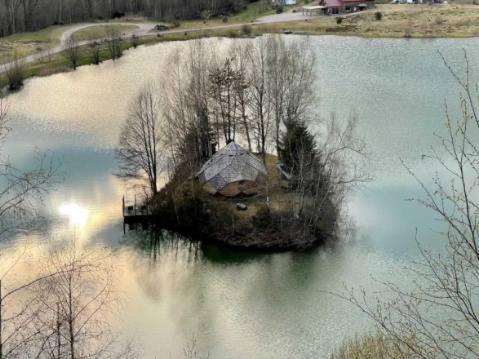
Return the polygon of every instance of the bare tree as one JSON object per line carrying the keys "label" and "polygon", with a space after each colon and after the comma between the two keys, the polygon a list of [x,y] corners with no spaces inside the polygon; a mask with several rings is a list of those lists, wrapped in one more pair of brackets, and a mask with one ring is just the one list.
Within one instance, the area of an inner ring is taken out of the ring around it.
{"label": "bare tree", "polygon": [[7,258],[1,261],[7,264],[4,271],[0,277],[0,358],[5,359],[12,358],[16,358],[20,356],[29,357],[40,357],[43,350],[41,346],[42,337],[45,328],[39,327],[38,322],[39,317],[43,314],[45,308],[42,305],[41,298],[37,293],[36,289],[38,285],[51,279],[60,273],[56,272],[47,273],[39,271],[27,275],[25,279],[19,281],[18,279],[10,280],[9,276],[18,270],[18,266],[27,264],[22,262],[26,251],[22,251],[19,255],[13,258]]}
{"label": "bare tree", "polygon": [[190,112],[192,116],[193,127],[195,132],[196,151],[199,164],[211,156],[212,148],[210,115],[208,105],[208,89],[211,57],[202,41],[194,41],[188,49],[187,60],[185,64],[185,70],[189,78],[188,87],[186,94]]}
{"label": "bare tree", "polygon": [[124,345],[117,342],[110,323],[118,297],[114,292],[112,281],[112,268],[108,255],[98,253],[94,251],[78,249],[73,241],[50,250],[48,257],[44,260],[36,263],[35,270],[22,282],[17,279],[7,281],[7,277],[21,266],[29,266],[28,262],[22,263],[24,253],[13,259],[0,278],[0,358],[4,359],[24,357],[52,359],[75,358],[134,358],[135,353],[128,344]]}
{"label": "bare tree", "polygon": [[209,88],[212,105],[211,107],[217,121],[216,127],[223,133],[225,144],[235,140],[238,124],[241,114],[241,108],[238,94],[244,97],[243,88],[247,86],[242,72],[234,70],[230,59],[227,57],[223,65],[212,70],[210,74],[210,83]]}
{"label": "bare tree", "polygon": [[6,65],[6,75],[8,82],[10,91],[16,91],[22,88],[24,81],[25,77],[24,62],[15,50],[12,55],[11,62]]}
{"label": "bare tree", "polygon": [[335,116],[331,116],[330,121],[323,121],[323,129],[314,135],[304,122],[299,120],[289,120],[285,123],[285,127],[280,142],[280,158],[287,167],[291,176],[289,182],[290,188],[296,195],[292,210],[294,215],[301,219],[305,232],[311,228],[321,228],[322,236],[332,236],[336,231],[342,205],[347,193],[358,184],[368,181],[370,178],[366,169],[367,159],[364,142],[357,138],[355,131],[357,118],[351,117],[344,125],[340,125]]}
{"label": "bare tree", "polygon": [[272,121],[272,100],[270,94],[269,84],[267,78],[268,69],[266,41],[262,36],[251,48],[247,55],[248,57],[248,68],[251,86],[250,91],[250,101],[251,125],[258,152],[264,155],[266,152],[266,148],[270,133]]}
{"label": "bare tree", "polygon": [[146,179],[147,183],[152,195],[158,194],[158,184],[162,163],[164,159],[162,144],[164,140],[163,129],[160,122],[161,118],[159,103],[151,86],[142,90],[131,106],[129,115],[122,129],[119,142],[119,146],[116,152],[116,156],[118,160],[120,169],[119,176],[125,178],[142,179]]}
{"label": "bare tree", "polygon": [[108,47],[109,52],[112,59],[115,60],[119,58],[123,55],[123,40],[121,34],[121,32],[116,28],[112,26],[111,26],[107,28],[106,35]]}
{"label": "bare tree", "polygon": [[245,136],[248,144],[249,151],[252,151],[251,110],[251,104],[252,100],[251,91],[251,82],[252,82],[249,70],[250,63],[249,62],[250,57],[249,54],[249,46],[246,44],[234,46],[230,49],[230,54],[233,67],[238,76],[238,81],[236,81],[234,88],[238,104],[240,123],[242,128],[242,132]]}
{"label": "bare tree", "polygon": [[5,274],[0,281],[0,358],[4,359],[15,358],[30,351],[36,345],[36,341],[39,339],[40,333],[35,326],[35,320],[40,311],[36,298],[28,296],[25,300],[20,293],[29,291],[39,281],[45,279],[45,277],[36,278],[26,283],[7,289],[3,283]]}
{"label": "bare tree", "polygon": [[21,0],[22,7],[23,11],[24,29],[24,31],[28,31],[32,29],[31,22],[32,22],[32,18],[39,4],[40,0]]}
{"label": "bare tree", "polygon": [[17,12],[21,4],[21,0],[4,0],[4,4],[6,11],[8,33],[13,33],[17,32]]}
{"label": "bare tree", "polygon": [[[51,187],[54,171],[51,164],[45,165],[43,159],[36,169],[26,172],[21,171],[0,156],[0,240],[17,233],[37,228],[40,221],[35,209],[37,203],[45,192]],[[39,333],[34,327],[33,323],[38,310],[36,299],[19,297],[17,295],[25,292],[45,277],[40,276],[17,286],[9,287],[5,286],[5,278],[12,270],[17,261],[0,276],[0,358],[15,358],[36,340]],[[0,147],[9,132],[7,110],[7,105],[4,99],[0,98]],[[13,310],[7,310],[13,302]]]}
{"label": "bare tree", "polygon": [[98,358],[107,357],[113,357],[113,338],[107,318],[107,313],[110,309],[115,298],[113,294],[111,266],[108,262],[107,256],[84,251],[79,249],[73,243],[64,248],[56,249],[50,255],[46,264],[46,273],[51,275],[46,279],[39,282],[37,294],[42,306],[42,313],[37,316],[37,325],[43,329],[40,349],[43,357],[50,358],[71,358],[69,359],[92,357]]}
{"label": "bare tree", "polygon": [[[42,197],[51,187],[53,183],[55,174],[55,169],[51,161],[49,161],[43,156],[40,157],[37,167],[29,171],[23,171],[17,168],[7,160],[3,159],[0,150],[0,240],[6,236],[30,229],[37,228],[41,219],[36,210],[36,204],[40,201]],[[0,99],[0,144],[9,131],[7,125],[8,121],[7,114],[7,106],[5,100]]]}
{"label": "bare tree", "polygon": [[2,98],[0,96],[0,144],[3,142],[7,135],[9,131],[9,129],[7,125],[8,121],[7,113],[8,109],[6,101]]}
{"label": "bare tree", "polygon": [[182,164],[187,165],[191,173],[211,155],[213,146],[218,142],[217,134],[213,134],[213,129],[211,115],[209,108],[209,75],[212,52],[207,52],[202,41],[197,40],[189,44],[187,49],[173,54],[170,63],[177,64],[169,69],[166,82],[170,85],[166,95],[165,115],[167,119],[168,146],[175,168]]}
{"label": "bare tree", "polygon": [[315,101],[314,91],[315,77],[314,69],[316,59],[310,43],[307,38],[299,44],[294,43],[287,45],[282,38],[276,35],[273,35],[267,38],[267,50],[266,54],[268,87],[270,92],[275,130],[274,134],[277,152],[279,152],[279,142],[281,129],[286,121],[295,120],[306,120],[308,115],[308,111],[313,105]]}
{"label": "bare tree", "polygon": [[478,240],[479,206],[477,199],[479,169],[477,139],[479,132],[479,123],[477,97],[474,92],[475,86],[471,84],[468,59],[465,55],[466,71],[464,78],[445,63],[462,90],[459,102],[460,112],[452,116],[446,105],[446,136],[436,135],[441,146],[432,148],[431,152],[423,155],[423,161],[432,160],[439,169],[430,186],[405,165],[409,172],[417,181],[424,193],[424,198],[418,200],[420,204],[432,210],[447,227],[443,234],[447,242],[446,253],[438,254],[426,249],[418,241],[418,247],[423,259],[410,269],[416,284],[413,289],[404,289],[399,285],[387,282],[384,286],[394,295],[391,301],[370,301],[368,296],[363,290],[361,296],[357,296],[352,290],[343,296],[357,306],[373,320],[385,337],[394,343],[396,348],[407,358],[477,358],[479,354],[479,248]]}
{"label": "bare tree", "polygon": [[79,61],[79,47],[78,42],[74,36],[72,34],[67,40],[65,44],[65,48],[64,55],[67,60],[68,60],[70,66],[74,71],[78,67]]}
{"label": "bare tree", "polygon": [[93,64],[97,65],[101,63],[101,50],[100,43],[96,41],[94,41],[94,42],[90,44],[91,60]]}

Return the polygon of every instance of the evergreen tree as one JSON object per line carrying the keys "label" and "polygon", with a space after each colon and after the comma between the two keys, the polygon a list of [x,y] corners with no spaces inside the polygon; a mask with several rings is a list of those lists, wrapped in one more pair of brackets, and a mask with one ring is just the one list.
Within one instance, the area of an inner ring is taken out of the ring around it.
{"label": "evergreen tree", "polygon": [[311,169],[317,156],[317,150],[314,135],[312,135],[303,121],[294,120],[290,120],[285,123],[285,129],[282,133],[280,141],[280,147],[279,156],[280,160],[288,166],[293,175],[298,175]]}

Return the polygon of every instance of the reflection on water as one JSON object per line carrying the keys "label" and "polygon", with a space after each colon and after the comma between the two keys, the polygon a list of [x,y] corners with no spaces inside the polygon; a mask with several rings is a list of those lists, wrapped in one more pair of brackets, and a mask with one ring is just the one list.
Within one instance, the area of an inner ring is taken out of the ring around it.
{"label": "reflection on water", "polygon": [[88,210],[75,203],[63,203],[59,208],[59,214],[69,219],[70,226],[78,226],[82,228],[85,227],[88,217]]}
{"label": "reflection on water", "polygon": [[[84,67],[74,72],[30,80],[23,91],[9,97],[13,131],[6,144],[6,150],[12,161],[22,168],[33,164],[35,150],[47,151],[61,167],[61,184],[46,198],[43,212],[51,219],[49,233],[5,242],[0,267],[4,266],[3,258],[13,258],[28,246],[27,264],[16,277],[26,276],[54,242],[74,238],[78,245],[112,255],[117,281],[125,298],[124,309],[115,326],[136,341],[145,357],[179,357],[192,336],[196,337],[200,351],[216,358],[324,358],[344,337],[370,329],[370,323],[358,312],[328,293],[341,290],[345,286],[363,286],[374,296],[384,296],[370,276],[406,285],[413,280],[401,270],[417,253],[414,239],[415,229],[419,228],[419,238],[427,247],[442,247],[441,240],[432,229],[437,230],[436,218],[408,198],[421,196],[417,185],[399,163],[404,159],[422,179],[430,179],[436,168],[420,158],[435,140],[431,133],[442,131],[444,98],[448,98],[453,111],[458,88],[438,57],[437,50],[441,51],[455,67],[462,67],[463,48],[467,49],[474,71],[479,64],[479,40],[407,40],[312,37],[318,55],[319,93],[318,111],[323,119],[334,111],[341,119],[355,113],[359,119],[359,133],[367,143],[372,162],[374,181],[361,189],[349,200],[348,211],[357,228],[353,240],[308,253],[282,253],[269,255],[226,250],[212,245],[205,246],[168,232],[154,233],[130,231],[123,235],[121,198],[127,190],[122,182],[113,175],[116,170],[113,151],[128,104],[147,81],[157,81],[160,87],[170,52],[185,43],[161,44],[129,51],[119,61]],[[224,48],[233,41],[254,41],[248,40],[207,39],[207,47],[217,45]],[[319,120],[311,122],[313,129]]]}

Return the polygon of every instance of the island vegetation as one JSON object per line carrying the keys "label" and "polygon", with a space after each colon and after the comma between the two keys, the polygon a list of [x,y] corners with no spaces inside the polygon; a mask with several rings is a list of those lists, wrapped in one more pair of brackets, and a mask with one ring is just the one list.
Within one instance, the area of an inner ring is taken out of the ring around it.
{"label": "island vegetation", "polygon": [[[191,43],[187,48],[173,55],[168,79],[161,87],[161,92],[148,85],[132,104],[130,114],[123,128],[117,153],[120,166],[120,177],[145,179],[149,194],[148,202],[154,214],[156,224],[238,247],[269,249],[306,249],[335,236],[345,193],[355,184],[368,178],[360,164],[364,149],[363,143],[354,137],[355,118],[350,119],[346,126],[340,126],[334,116],[321,121],[316,134],[307,127],[310,120],[318,121],[318,115],[313,106],[316,102],[315,55],[307,39],[288,44],[280,36],[269,36],[244,44],[234,45],[222,56],[206,50],[200,41]],[[261,189],[248,196],[210,195],[195,174],[214,153],[216,148],[238,141],[243,142],[249,153],[253,153],[264,163],[268,176]],[[161,190],[157,184],[163,176],[167,182]],[[281,173],[278,164],[285,168],[286,178]]]}

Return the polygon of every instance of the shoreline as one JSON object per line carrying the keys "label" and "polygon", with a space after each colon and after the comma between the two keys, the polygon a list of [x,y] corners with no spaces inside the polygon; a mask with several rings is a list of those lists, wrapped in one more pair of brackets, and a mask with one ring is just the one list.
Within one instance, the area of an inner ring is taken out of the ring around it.
{"label": "shoreline", "polygon": [[[479,5],[392,5],[378,4],[375,8],[362,12],[340,16],[319,16],[307,19],[282,22],[259,22],[229,23],[219,24],[217,20],[199,26],[193,22],[185,22],[178,28],[165,33],[160,32],[139,36],[134,44],[131,38],[125,38],[123,44],[125,51],[138,46],[148,46],[164,42],[179,41],[186,41],[203,38],[248,38],[270,34],[281,34],[301,36],[324,36],[351,37],[369,39],[405,39],[409,40],[464,39],[479,38]],[[24,63],[25,80],[36,77],[40,77],[72,71],[62,51],[47,56],[31,63]],[[79,47],[79,67],[93,64],[89,50],[90,44],[84,44]],[[0,90],[8,85],[6,73],[2,72],[0,76]],[[101,57],[102,61],[112,60],[104,44]],[[376,19],[377,13],[381,13],[381,20]],[[338,24],[338,18],[342,19]]]}
{"label": "shoreline", "polygon": [[[215,30],[215,34],[196,34],[199,36],[180,36],[183,38],[178,38],[177,34],[171,38],[167,35],[159,37],[152,35],[140,38],[137,47],[153,46],[161,43],[189,41],[198,39],[211,38],[246,39],[271,34],[279,34],[293,36],[310,36],[321,37],[325,36],[343,38],[341,37],[359,38],[372,40],[377,39],[406,40],[431,40],[429,41],[444,39],[474,39],[479,38],[479,34],[468,36],[459,35],[439,36],[424,35],[407,37],[375,34],[360,34],[353,32],[324,32],[320,33],[316,32],[286,32],[282,31],[278,32],[270,32],[266,31],[247,36],[239,34],[232,35],[224,33],[219,35]],[[50,60],[32,63],[25,66],[25,80],[29,80],[38,77],[44,77],[52,75],[74,71],[68,65],[62,53],[52,55]],[[80,58],[80,64],[77,68],[94,65],[85,55]],[[4,91],[8,84],[5,73],[0,74],[0,88]],[[123,51],[135,50],[135,46],[129,45]],[[104,57],[101,62],[113,60],[111,57]],[[85,50],[89,45],[83,45],[80,49]],[[16,91],[6,91],[7,95]],[[203,32],[209,32],[206,28]],[[153,39],[148,37],[156,37]]]}

